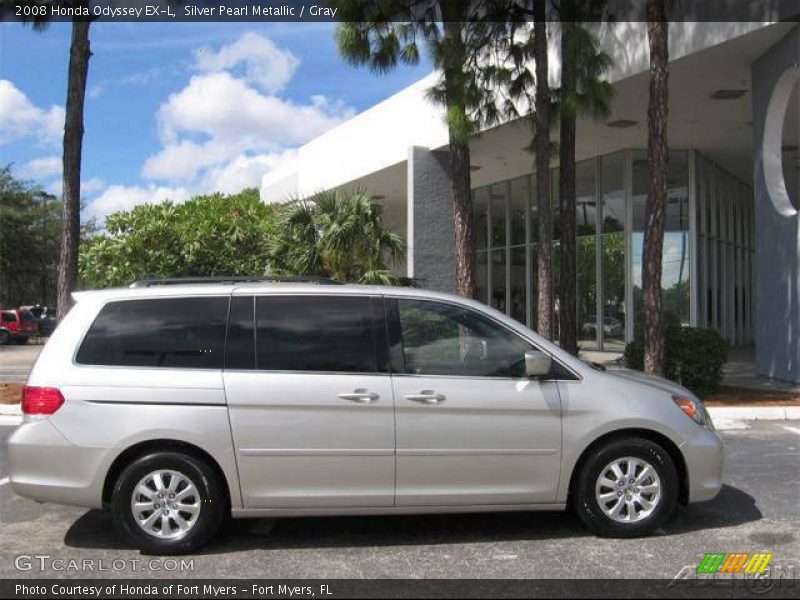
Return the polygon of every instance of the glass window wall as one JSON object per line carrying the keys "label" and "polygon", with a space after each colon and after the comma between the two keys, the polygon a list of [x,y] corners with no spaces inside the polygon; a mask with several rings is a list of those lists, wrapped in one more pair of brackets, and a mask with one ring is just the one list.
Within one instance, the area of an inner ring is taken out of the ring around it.
{"label": "glass window wall", "polygon": [[[667,201],[665,230],[662,253],[662,305],[667,323],[690,324],[689,272],[689,202],[688,153],[684,151],[671,151],[669,157],[667,180]],[[643,247],[646,215],[646,204],[649,187],[649,164],[645,151],[634,151],[632,159],[632,274],[635,331],[639,330],[643,319],[642,298]]]}
{"label": "glass window wall", "polygon": [[600,240],[602,261],[601,266],[602,274],[600,279],[603,328],[601,332],[602,347],[607,350],[621,351],[624,347],[626,315],[625,298],[625,272],[626,268],[625,253],[625,227],[626,199],[625,184],[625,152],[620,152],[600,158],[600,190],[602,202],[602,234]]}
{"label": "glass window wall", "polygon": [[[671,151],[669,160],[666,229],[663,250],[662,301],[669,320],[687,325],[691,323],[720,330],[732,343],[748,343],[752,332],[752,189],[694,151]],[[641,321],[642,250],[650,172],[645,151],[630,150],[590,159],[576,164],[577,316],[581,348],[621,351]],[[538,215],[533,174],[474,189],[476,297],[535,329],[536,324]],[[553,169],[551,195],[553,242],[554,309],[557,317],[560,270],[560,225],[558,199],[558,169]],[[689,230],[689,207],[694,207],[697,225],[696,238]],[[696,314],[691,316],[690,287],[697,289]],[[693,259],[697,281],[692,282]],[[692,256],[694,239],[697,257]]]}
{"label": "glass window wall", "polygon": [[753,275],[752,270],[754,250],[752,237],[753,215],[752,188],[695,151],[695,195],[698,213],[697,236],[699,251],[697,270],[698,310],[697,327],[717,329],[733,345],[749,344],[753,339],[752,307],[753,287]]}
{"label": "glass window wall", "polygon": [[593,159],[577,163],[576,168],[576,256],[578,329],[579,347],[589,349],[596,349],[600,343],[599,330],[604,325],[597,320],[598,297],[597,272],[597,213],[598,207],[596,174],[598,161]]}

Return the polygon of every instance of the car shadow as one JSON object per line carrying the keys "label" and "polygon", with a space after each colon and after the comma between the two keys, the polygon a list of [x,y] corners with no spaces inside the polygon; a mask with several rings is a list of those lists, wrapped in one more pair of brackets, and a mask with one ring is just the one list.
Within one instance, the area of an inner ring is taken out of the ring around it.
{"label": "car shadow", "polygon": [[737,488],[728,485],[724,485],[716,498],[712,501],[694,504],[680,508],[666,528],[668,534],[678,534],[739,525],[760,520],[763,516],[757,505],[756,499],[749,494]]}
{"label": "car shadow", "polygon": [[[331,547],[360,547],[452,544],[578,538],[589,536],[576,514],[568,512],[534,512],[427,515],[329,517],[228,520],[215,540],[199,551],[198,555],[211,555],[254,550],[326,548]],[[667,536],[709,529],[734,526],[759,520],[762,516],[753,497],[736,488],[724,486],[717,498],[710,502],[680,508],[677,515],[658,535]],[[65,534],[64,545],[79,548],[114,549],[130,548],[116,537],[110,514],[92,509],[78,519]]]}

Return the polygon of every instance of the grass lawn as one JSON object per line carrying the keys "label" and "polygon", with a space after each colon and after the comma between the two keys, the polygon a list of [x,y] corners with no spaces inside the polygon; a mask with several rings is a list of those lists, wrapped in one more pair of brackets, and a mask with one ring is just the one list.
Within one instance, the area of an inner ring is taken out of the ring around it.
{"label": "grass lawn", "polygon": [[800,405],[800,394],[762,390],[757,390],[726,386],[721,386],[718,391],[705,397],[703,400],[707,406],[751,406],[755,405],[760,406],[796,406]]}

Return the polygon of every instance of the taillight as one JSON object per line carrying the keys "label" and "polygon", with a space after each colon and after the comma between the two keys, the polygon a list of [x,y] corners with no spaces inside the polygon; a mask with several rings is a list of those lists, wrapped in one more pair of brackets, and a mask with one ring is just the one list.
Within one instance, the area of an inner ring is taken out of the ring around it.
{"label": "taillight", "polygon": [[22,412],[26,415],[53,415],[64,403],[64,397],[58,389],[54,388],[25,386],[23,391],[22,408]]}

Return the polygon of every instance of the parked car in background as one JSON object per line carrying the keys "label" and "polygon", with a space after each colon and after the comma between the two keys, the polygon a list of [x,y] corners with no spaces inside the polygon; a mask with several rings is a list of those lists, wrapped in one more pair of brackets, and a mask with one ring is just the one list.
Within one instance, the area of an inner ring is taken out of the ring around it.
{"label": "parked car in background", "polygon": [[[621,337],[624,332],[624,327],[622,322],[618,319],[607,316],[603,318],[603,332],[605,337]],[[586,335],[595,335],[597,328],[597,322],[594,317],[590,317],[583,321],[581,327],[582,333]]]}
{"label": "parked car in background", "polygon": [[53,307],[38,305],[21,307],[30,311],[36,318],[38,322],[38,332],[41,337],[50,337],[56,326],[56,312]]}
{"label": "parked car in background", "polygon": [[26,343],[30,337],[38,333],[38,329],[37,320],[34,314],[28,310],[22,309],[5,309],[0,312],[0,345],[5,345],[12,342],[21,343]]}

